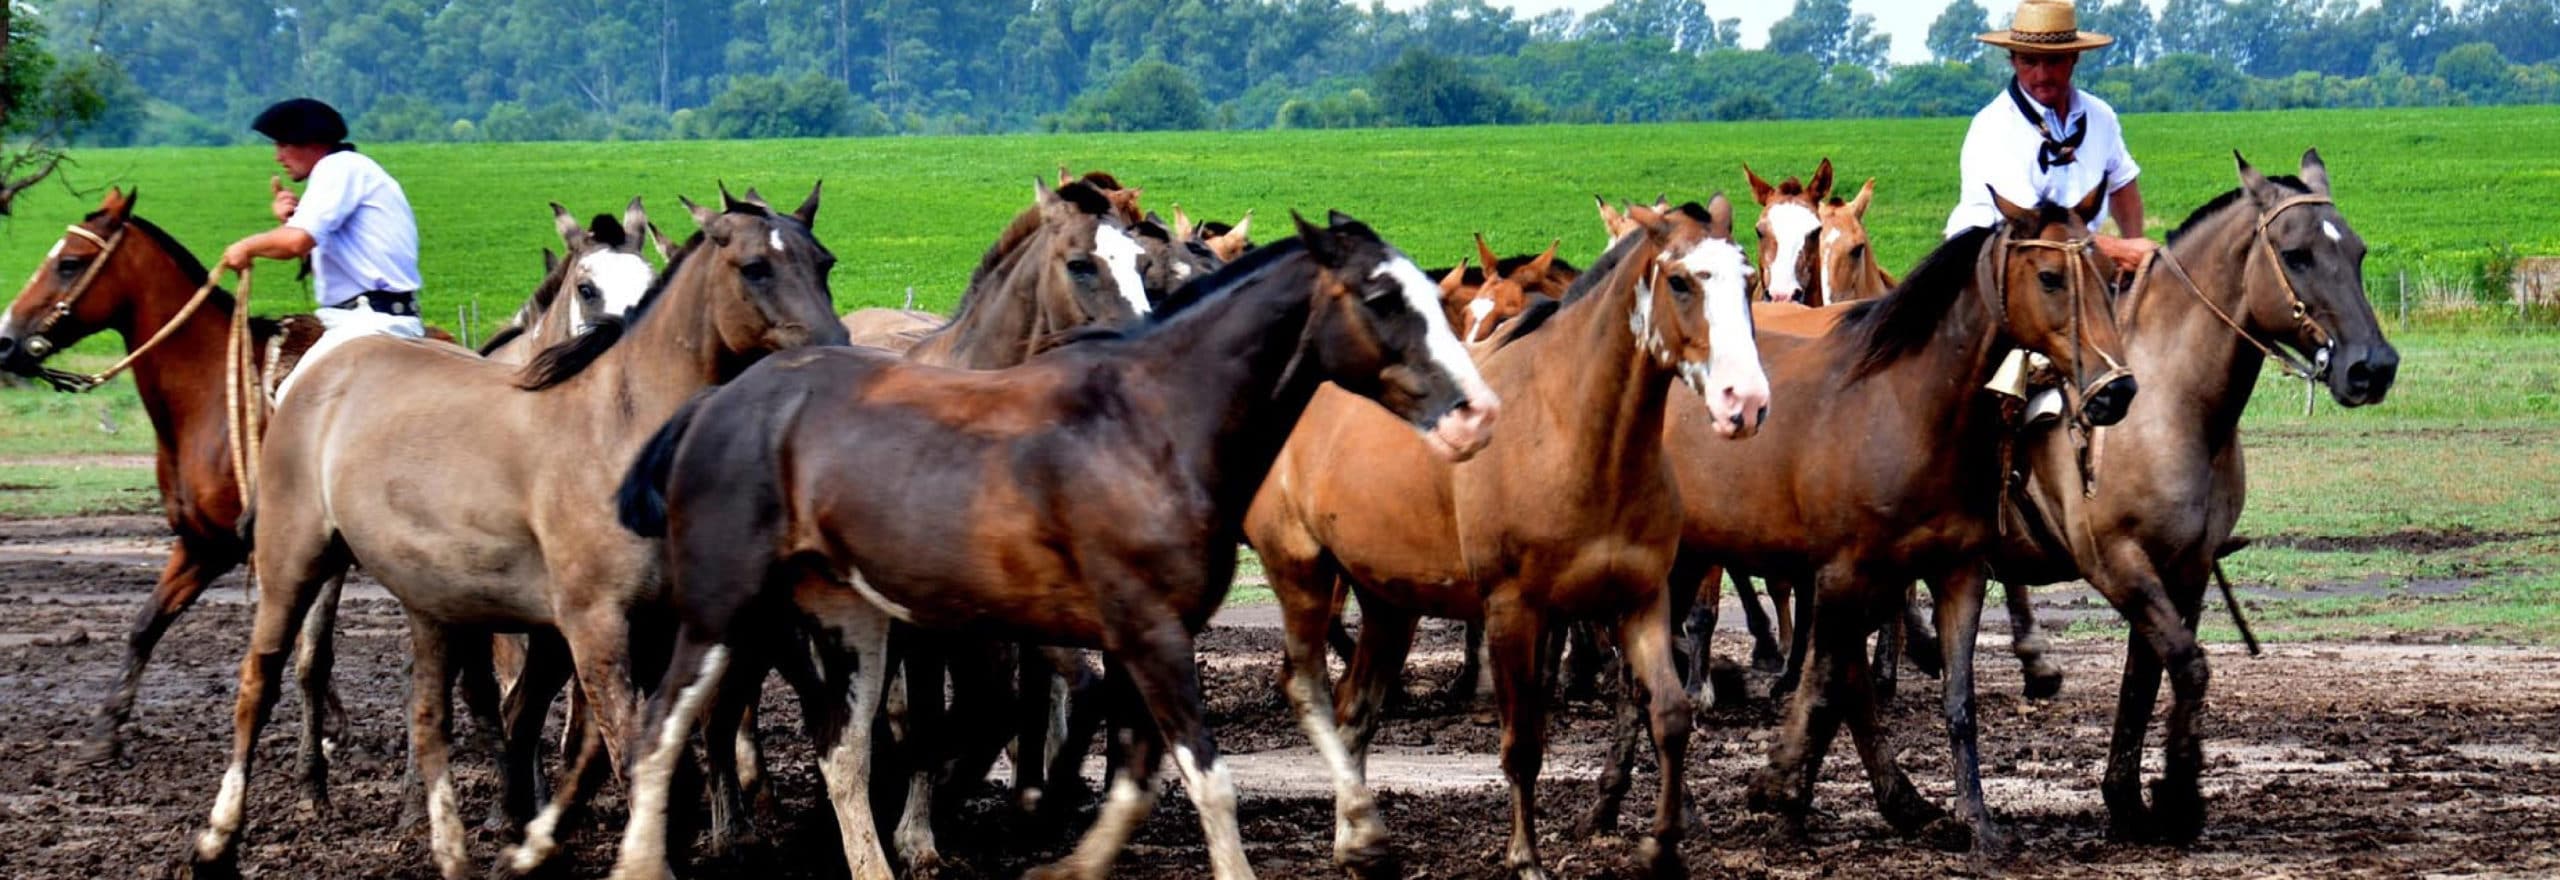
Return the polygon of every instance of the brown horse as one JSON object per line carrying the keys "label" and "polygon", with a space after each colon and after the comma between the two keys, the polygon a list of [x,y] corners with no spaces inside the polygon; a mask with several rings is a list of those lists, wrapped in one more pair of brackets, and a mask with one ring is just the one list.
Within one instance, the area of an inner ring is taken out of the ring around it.
{"label": "brown horse", "polygon": [[[523,364],[539,353],[587,329],[601,318],[623,316],[646,293],[658,273],[638,251],[645,238],[665,261],[668,253],[663,234],[648,220],[640,197],[633,197],[617,226],[610,216],[599,214],[583,229],[562,205],[551,203],[555,228],[566,246],[567,259],[553,260],[546,249],[546,272],[531,298],[478,349],[484,357],[504,363]],[[552,317],[555,304],[560,307],[558,317]]]}
{"label": "brown horse", "polygon": [[[1513,831],[1505,866],[1518,877],[1544,877],[1535,849],[1535,784],[1542,758],[1544,693],[1536,685],[1540,638],[1550,618],[1599,617],[1617,622],[1633,684],[1653,694],[1653,729],[1663,766],[1663,800],[1640,859],[1656,875],[1680,874],[1681,791],[1690,710],[1667,653],[1669,603],[1662,589],[1678,542],[1677,498],[1662,447],[1664,406],[1675,384],[1685,384],[1714,415],[1718,433],[1738,438],[1754,432],[1769,402],[1746,315],[1747,264],[1731,238],[1730,206],[1719,196],[1704,208],[1691,203],[1666,216],[1641,206],[1630,210],[1637,230],[1617,242],[1535,332],[1519,333],[1482,362],[1489,384],[1505,396],[1513,421],[1546,435],[1517,435],[1458,467],[1438,465],[1408,433],[1338,394],[1319,395],[1256,498],[1245,529],[1284,608],[1291,703],[1334,777],[1337,805],[1335,859],[1363,876],[1395,876],[1383,825],[1365,779],[1366,755],[1386,689],[1397,679],[1420,615],[1486,622],[1504,725],[1502,764],[1513,793]],[[1339,584],[1348,582],[1364,615],[1357,649],[1339,694],[1327,698],[1322,641]]]}
{"label": "brown horse", "polygon": [[1250,238],[1251,211],[1246,211],[1234,225],[1216,221],[1193,221],[1177,203],[1173,208],[1175,215],[1172,230],[1177,240],[1197,242],[1208,247],[1212,255],[1222,263],[1234,261],[1255,247]]}
{"label": "brown horse", "polygon": [[[462,877],[467,856],[447,761],[446,649],[493,630],[537,632],[532,670],[556,669],[540,655],[563,646],[593,712],[587,737],[619,755],[631,706],[627,652],[634,609],[659,602],[656,547],[613,525],[609,500],[619,468],[644,438],[633,428],[661,420],[693,392],[736,374],[772,350],[844,341],[824,281],[833,258],[808,231],[818,205],[815,191],[789,216],[724,196],[721,212],[693,209],[701,228],[628,320],[609,319],[519,371],[449,347],[380,337],[351,341],[302,380],[277,410],[260,464],[254,546],[260,593],[255,630],[241,667],[231,762],[209,821],[191,852],[199,872],[231,872],[255,738],[275,700],[274,685],[287,625],[309,607],[322,583],[359,562],[404,604],[412,622],[411,751],[428,795],[431,852],[441,875]],[[570,766],[505,869],[531,871],[549,854],[558,821],[586,778],[583,758]],[[562,681],[529,677],[517,686],[545,706]]]}
{"label": "brown horse", "polygon": [[[2022,441],[2021,453],[2031,473],[1995,567],[2022,632],[2033,632],[2032,617],[2021,617],[2027,586],[2085,578],[2131,623],[2119,706],[2102,787],[2114,836],[2138,840],[2193,841],[2206,815],[2197,782],[2203,766],[2201,719],[2209,673],[2195,630],[2216,551],[2228,544],[2247,493],[2238,422],[2268,356],[2323,379],[2333,400],[2349,408],[2381,402],[2397,376],[2398,354],[2384,338],[2362,284],[2363,242],[2331,201],[2328,171],[2315,150],[2303,155],[2299,177],[2268,178],[2240,160],[2238,188],[2202,206],[2171,234],[2167,247],[2116,307],[2125,326],[2126,362],[2141,374],[2144,392],[2122,422],[2088,441],[2098,451],[2085,475],[2071,440],[2058,430]],[[2141,754],[2164,672],[2173,694],[2164,733],[2164,768],[2146,808],[2141,787]],[[2317,365],[2307,368],[2280,350],[2297,351]]]}
{"label": "brown horse", "polygon": [[1150,311],[1139,264],[1141,246],[1131,233],[1119,200],[1137,191],[1107,188],[1087,180],[1073,180],[1053,190],[1045,181],[1035,182],[1034,204],[1016,215],[982,257],[951,318],[928,331],[914,310],[864,309],[843,316],[843,327],[864,332],[851,338],[854,343],[906,353],[927,362],[949,362],[955,352],[973,352],[992,345],[1006,350],[989,356],[1016,364],[1065,332],[1097,320],[1114,322],[1132,320]]}
{"label": "brown horse", "polygon": [[[836,605],[817,621],[836,680],[809,715],[854,878],[889,877],[865,794],[872,714],[883,688],[887,622],[1103,649],[1109,661],[1118,757],[1108,800],[1075,855],[1035,876],[1102,877],[1150,803],[1160,748],[1169,745],[1202,821],[1215,877],[1251,877],[1237,832],[1233,786],[1203,721],[1192,643],[1232,579],[1238,523],[1291,425],[1326,381],[1373,398],[1459,457],[1485,442],[1497,403],[1440,319],[1429,280],[1365,226],[1338,214],[1195,283],[1154,322],[1123,335],[1106,330],[1008,371],[962,371],[926,366],[861,348],[808,351],[774,359],[684,410],[653,439],[623,487],[624,523],[649,534],[664,529],[682,627],[665,682],[652,698],[617,877],[664,876],[666,787],[686,734],[732,659],[767,650],[776,610]],[[851,655],[849,700],[840,687]]]}
{"label": "brown horse", "polygon": [[[136,195],[111,188],[99,207],[65,233],[0,320],[0,368],[18,375],[47,376],[44,358],[100,331],[115,332],[130,350],[168,334],[131,366],[133,381],[156,435],[156,479],[168,522],[177,536],[156,588],[133,620],[117,687],[98,713],[84,759],[111,762],[119,753],[141,676],[159,639],[210,583],[242,562],[247,550],[237,528],[242,507],[232,466],[224,381],[228,334],[236,302],[228,291],[216,289],[185,323],[169,326],[208,275],[196,257],[161,228],[132,213]],[[318,334],[317,322],[303,318],[251,321],[260,385],[269,389]],[[319,756],[318,742],[307,742],[306,758]],[[82,390],[85,383],[56,384],[66,390]]]}
{"label": "brown horse", "polygon": [[[1818,340],[1763,336],[1775,391],[1808,416],[1778,421],[1752,444],[1719,443],[1707,431],[1709,415],[1683,403],[1671,413],[1671,442],[1687,515],[1673,595],[1691,597],[1710,566],[1723,565],[1813,586],[1816,596],[1805,631],[1804,682],[1789,698],[1786,729],[1752,791],[1752,804],[1781,813],[1785,828],[1800,833],[1822,757],[1843,720],[1849,724],[1883,818],[1897,830],[1912,834],[1946,815],[1917,792],[1899,766],[1875,714],[1863,647],[1875,625],[1901,606],[1910,583],[1925,579],[1937,598],[1946,655],[1945,707],[1963,826],[1932,828],[1997,852],[2006,842],[1983,805],[1975,743],[1971,652],[1984,588],[1983,569],[1996,535],[2003,438],[2011,430],[1981,388],[2008,349],[2019,346],[2053,357],[2085,422],[2102,426],[2121,418],[2135,388],[2114,354],[2121,350],[2100,277],[2089,256],[2086,226],[2104,186],[2074,207],[2021,208],[2003,201],[2004,226],[1966,231],[1946,241],[1885,298],[1840,307],[1837,327]],[[1626,726],[1595,814],[1613,818],[1635,731]]]}
{"label": "brown horse", "polygon": [[1825,303],[1815,301],[1821,295],[1819,245],[1822,229],[1819,209],[1830,194],[1834,173],[1828,158],[1822,160],[1808,182],[1790,176],[1773,186],[1745,165],[1746,178],[1761,211],[1755,227],[1759,242],[1755,265],[1759,299],[1819,306]]}

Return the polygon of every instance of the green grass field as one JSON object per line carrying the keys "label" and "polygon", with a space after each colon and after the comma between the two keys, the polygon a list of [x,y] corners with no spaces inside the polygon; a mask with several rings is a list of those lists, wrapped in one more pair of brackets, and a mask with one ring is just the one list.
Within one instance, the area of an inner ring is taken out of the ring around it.
{"label": "green grass field", "polygon": [[[1872,175],[1880,181],[1870,225],[1888,268],[1907,266],[1935,242],[1953,193],[1963,119],[1681,125],[613,144],[389,145],[372,151],[405,183],[421,219],[429,321],[453,326],[457,309],[477,304],[482,335],[512,310],[539,275],[538,248],[556,244],[545,203],[556,199],[582,213],[610,211],[640,193],[672,235],[691,231],[674,196],[714,199],[718,180],[794,204],[814,178],[829,182],[817,232],[841,259],[832,280],[840,306],[896,304],[911,285],[924,306],[947,309],[985,243],[1059,165],[1108,169],[1146,190],[1147,204],[1225,220],[1252,209],[1263,240],[1285,233],[1287,211],[1339,208],[1367,220],[1427,265],[1473,253],[1468,234],[1482,230],[1503,252],[1533,250],[1560,236],[1567,259],[1587,263],[1603,244],[1590,196],[1700,198],[1723,189],[1748,205],[1742,162],[1770,176],[1808,173],[1818,157],[1832,157],[1847,188]],[[2284,597],[2260,621],[2278,637],[2419,633],[2450,637],[2560,642],[2560,436],[2560,336],[2529,322],[2436,317],[2405,325],[2382,309],[2405,359],[2399,386],[2385,406],[2345,412],[2324,400],[2304,417],[2301,387],[2268,376],[2248,413],[2252,498],[2242,533],[2274,539],[2233,558],[2233,576]],[[2154,236],[2235,182],[2229,153],[2241,149],[2268,172],[2291,172],[2305,146],[2322,149],[2342,209],[2373,248],[2367,278],[2376,300],[2391,301],[2399,274],[2475,280],[2495,253],[2560,254],[2560,226],[2547,222],[2560,191],[2560,107],[2130,116]],[[141,189],[140,210],[209,258],[228,240],[267,227],[265,149],[87,150],[69,174],[82,196],[52,185],[28,193],[0,233],[0,267],[29,267],[110,183]],[[151,452],[149,428],[127,382],[81,398],[30,390],[0,392],[0,517],[156,509],[147,469],[84,463],[23,464],[34,456]],[[309,291],[268,270],[253,301],[261,313],[307,310]],[[2382,539],[2403,533],[2460,529],[2484,540],[2421,552]],[[92,370],[113,359],[115,340],[98,339],[56,360]],[[2407,584],[2450,582],[2464,589],[2405,590]]]}

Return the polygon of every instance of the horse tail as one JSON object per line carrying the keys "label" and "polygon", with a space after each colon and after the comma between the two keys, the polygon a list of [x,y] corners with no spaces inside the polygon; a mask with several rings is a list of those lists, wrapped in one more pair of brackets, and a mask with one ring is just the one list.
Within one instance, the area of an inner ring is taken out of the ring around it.
{"label": "horse tail", "polygon": [[680,442],[716,387],[697,394],[681,406],[644,446],[633,462],[617,493],[618,519],[624,527],[643,537],[658,538],[666,534],[668,515],[667,488]]}

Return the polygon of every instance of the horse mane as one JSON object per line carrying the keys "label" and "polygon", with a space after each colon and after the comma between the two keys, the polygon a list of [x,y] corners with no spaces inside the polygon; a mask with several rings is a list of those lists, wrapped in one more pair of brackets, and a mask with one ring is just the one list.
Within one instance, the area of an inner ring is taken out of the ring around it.
{"label": "horse mane", "polygon": [[1509,327],[1493,342],[1493,349],[1497,351],[1540,328],[1564,306],[1563,301],[1540,294],[1530,294],[1527,307],[1517,316],[1509,322]]}
{"label": "horse mane", "polygon": [[[1894,289],[1883,296],[1851,305],[1839,322],[1837,331],[1858,354],[1843,384],[1853,384],[1922,348],[1934,336],[1954,302],[1975,282],[1981,249],[1999,227],[1968,228],[1947,240],[1929,254]],[[2059,207],[2046,205],[2048,215]]]}
{"label": "horse mane", "polygon": [[[2246,197],[2245,190],[2241,188],[2234,188],[2205,203],[2169,232],[2167,242],[2174,246],[2181,238],[2218,214],[2224,209]],[[2299,194],[2311,193],[2310,187],[2294,175],[2279,175],[2266,178],[2271,182]]]}
{"label": "horse mane", "polygon": [[[209,278],[209,272],[196,255],[159,226],[138,215],[129,215],[122,220],[126,226],[140,230],[168,255],[190,284],[202,287]],[[217,286],[207,299],[210,304],[224,308],[232,308],[237,302],[227,288]],[[94,210],[83,216],[84,223],[108,216],[104,210]]]}
{"label": "horse mane", "polygon": [[[555,386],[581,373],[624,337],[628,328],[646,316],[687,259],[698,250],[706,236],[699,229],[671,254],[666,268],[624,316],[602,316],[587,330],[540,352],[519,374],[517,385],[521,390],[536,391]],[[769,212],[742,203],[732,206],[732,211],[771,217]]]}
{"label": "horse mane", "polygon": [[1578,300],[1614,272],[1644,237],[1643,235],[1623,235],[1597,259],[1589,269],[1576,278],[1559,299],[1564,303],[1570,303]]}
{"label": "horse mane", "polygon": [[1282,259],[1305,251],[1304,241],[1293,237],[1258,248],[1207,274],[1195,277],[1172,292],[1141,321],[1121,327],[1084,326],[1062,331],[1047,338],[1042,348],[1047,349],[1091,341],[1136,338],[1164,325],[1203,302],[1219,297],[1264,274]]}
{"label": "horse mane", "polygon": [[557,297],[571,268],[572,259],[561,259],[548,270],[524,305],[511,317],[509,323],[497,331],[477,349],[477,353],[485,357],[504,345],[520,337],[528,331],[528,316],[537,316],[548,310]]}

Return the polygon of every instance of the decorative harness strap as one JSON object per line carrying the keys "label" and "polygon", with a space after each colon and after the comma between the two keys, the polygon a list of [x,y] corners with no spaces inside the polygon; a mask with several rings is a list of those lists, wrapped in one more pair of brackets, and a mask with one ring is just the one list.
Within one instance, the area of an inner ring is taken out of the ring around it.
{"label": "decorative harness strap", "polygon": [[[2201,304],[2240,338],[2278,364],[2279,369],[2290,377],[2307,382],[2316,382],[2323,369],[2293,354],[2258,338],[2228,312],[2205,295],[2170,251],[2166,247],[2155,249],[2152,261],[2164,265]],[[2298,327],[2307,327],[2319,348],[2329,347],[2335,337],[2310,316],[2266,230],[2286,210],[2305,205],[2334,203],[2329,197],[2318,195],[2300,195],[2284,200],[2259,218],[2254,228],[2255,250],[2266,254],[2281,288],[2288,298],[2292,318]]]}

